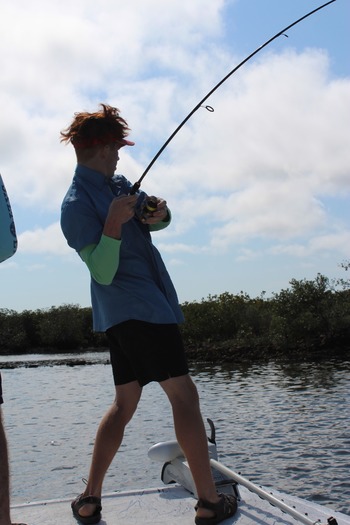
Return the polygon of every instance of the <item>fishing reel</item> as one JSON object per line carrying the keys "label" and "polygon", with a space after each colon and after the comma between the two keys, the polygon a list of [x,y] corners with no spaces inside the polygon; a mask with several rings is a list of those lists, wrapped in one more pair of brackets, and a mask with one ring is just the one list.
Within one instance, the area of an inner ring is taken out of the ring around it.
{"label": "fishing reel", "polygon": [[152,196],[146,196],[144,200],[141,205],[141,209],[139,217],[141,221],[142,222],[146,221],[148,218],[152,217],[154,212],[157,210],[158,202],[156,197]]}

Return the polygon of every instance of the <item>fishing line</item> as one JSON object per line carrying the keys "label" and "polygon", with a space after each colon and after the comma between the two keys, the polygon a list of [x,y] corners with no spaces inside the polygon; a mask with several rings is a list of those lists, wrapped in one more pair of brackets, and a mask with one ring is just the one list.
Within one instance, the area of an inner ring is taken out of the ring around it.
{"label": "fishing line", "polygon": [[167,146],[184,125],[201,106],[210,112],[214,112],[214,107],[207,105],[203,105],[206,100],[232,75],[241,67],[259,52],[273,41],[280,36],[289,37],[284,33],[303,20],[337,0],[331,0],[326,3],[316,8],[281,30],[259,47],[242,61],[217,84],[213,87],[203,99],[199,102],[179,125],[170,136],[156,154],[151,161],[137,182],[135,182],[131,190],[131,194],[135,194],[140,187],[143,180],[146,175]]}

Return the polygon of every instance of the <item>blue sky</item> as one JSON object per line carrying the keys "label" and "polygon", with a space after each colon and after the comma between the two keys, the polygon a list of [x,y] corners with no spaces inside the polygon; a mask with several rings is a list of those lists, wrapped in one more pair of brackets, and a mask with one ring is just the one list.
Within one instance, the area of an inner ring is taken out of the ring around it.
{"label": "blue sky", "polygon": [[[206,94],[243,59],[273,35],[322,3],[311,0],[193,0],[184,3],[177,0],[100,0],[51,0],[15,1],[0,5],[1,76],[0,81],[0,169],[12,203],[19,243],[17,255],[0,265],[0,307],[18,311],[42,309],[65,304],[90,305],[88,271],[75,253],[68,248],[59,228],[60,205],[71,180],[75,166],[74,149],[59,143],[59,132],[69,124],[75,111],[95,110],[101,101],[118,107],[131,127],[135,148],[123,148],[118,170],[134,183],[171,133]],[[216,109],[212,114],[200,108],[180,131],[144,179],[142,189],[166,199],[174,217],[171,227],[153,236],[177,288],[180,302],[197,300],[227,291],[234,294],[242,291],[255,298],[264,290],[268,296],[288,287],[290,279],[314,279],[319,272],[331,278],[347,276],[339,264],[350,257],[350,84],[349,38],[350,1],[337,0],[288,31],[288,38],[281,36],[254,57],[216,91],[207,102]]]}

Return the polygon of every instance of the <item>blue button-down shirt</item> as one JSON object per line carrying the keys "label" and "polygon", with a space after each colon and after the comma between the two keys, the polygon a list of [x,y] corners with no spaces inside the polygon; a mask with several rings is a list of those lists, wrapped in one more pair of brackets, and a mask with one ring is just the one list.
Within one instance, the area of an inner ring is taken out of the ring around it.
{"label": "blue button-down shirt", "polygon": [[[127,320],[134,319],[154,323],[183,323],[183,315],[179,305],[175,289],[159,252],[153,244],[148,226],[143,224],[135,217],[122,226],[121,246],[119,256],[119,265],[111,285],[101,285],[91,278],[91,295],[93,314],[93,326],[95,331],[104,331],[113,326]],[[61,227],[69,245],[79,253],[86,246],[99,243],[111,201],[117,196],[130,194],[132,184],[119,174],[108,180],[100,173],[78,164],[72,183],[64,199],[61,212]],[[140,206],[146,194],[140,192],[137,206]]]}

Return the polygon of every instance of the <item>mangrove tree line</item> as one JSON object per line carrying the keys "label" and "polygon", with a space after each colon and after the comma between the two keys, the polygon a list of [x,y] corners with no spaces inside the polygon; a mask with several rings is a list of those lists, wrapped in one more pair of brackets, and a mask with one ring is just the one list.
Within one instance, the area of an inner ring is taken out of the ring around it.
{"label": "mangrove tree line", "polygon": [[[350,290],[349,281],[343,280],[332,281],[319,273],[314,280],[300,280],[292,279],[288,288],[274,294],[268,299],[263,292],[259,297],[253,298],[243,292],[236,294],[224,293],[207,297],[199,302],[185,302],[182,306],[186,321],[181,328],[189,357],[213,361],[220,355],[220,359],[231,360],[247,355],[262,357],[293,354],[297,355],[325,352],[347,353],[350,349]],[[92,315],[91,308],[83,308],[78,305],[68,304],[41,310],[17,312],[12,310],[0,309],[0,354],[50,353],[105,349],[107,345],[105,335],[92,332]],[[347,270],[350,264],[346,263],[342,266]]]}

